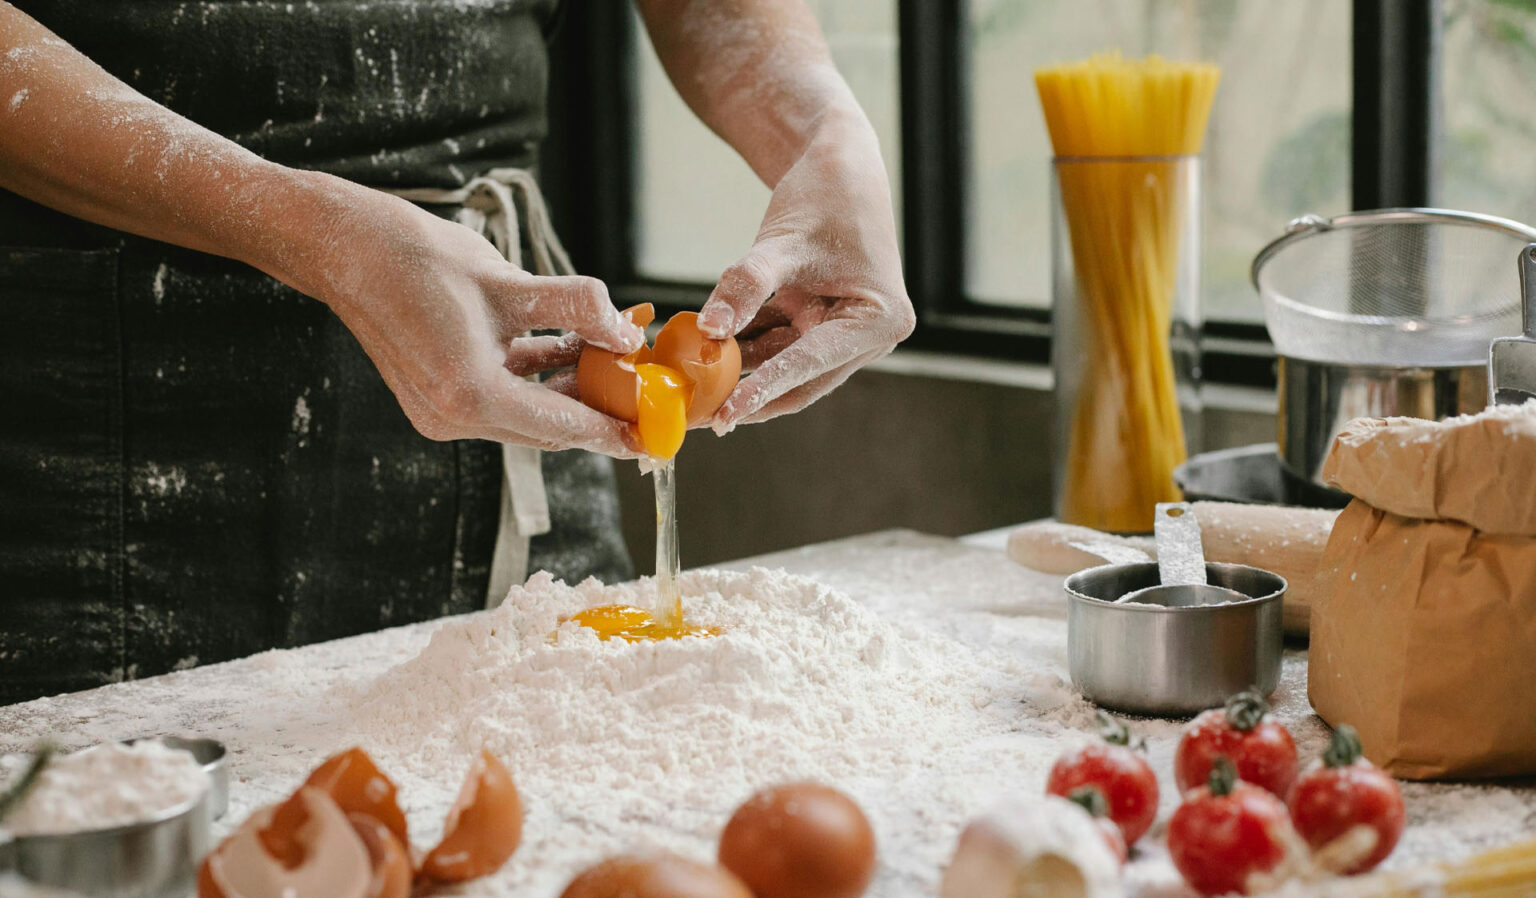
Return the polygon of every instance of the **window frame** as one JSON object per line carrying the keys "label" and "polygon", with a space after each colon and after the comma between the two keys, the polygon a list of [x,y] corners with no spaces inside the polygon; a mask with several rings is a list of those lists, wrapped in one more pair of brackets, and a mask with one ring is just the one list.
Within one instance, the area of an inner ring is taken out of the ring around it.
{"label": "window frame", "polygon": [[[907,286],[918,316],[918,327],[904,347],[1044,364],[1050,362],[1050,310],[1000,306],[976,301],[965,293],[965,255],[969,61],[967,0],[897,0],[904,255]],[[637,273],[634,207],[637,170],[637,33],[630,5],[609,0],[567,0],[551,43],[550,132],[541,161],[541,178],[550,197],[556,226],[580,271],[604,279],[618,304],[653,301],[662,315],[698,306],[709,293],[710,285],[648,279]],[[1431,205],[1438,157],[1442,7],[1440,0],[1352,0],[1351,202],[1355,209]],[[1204,322],[1202,337],[1203,377],[1207,382],[1274,387],[1274,351],[1263,325],[1216,320]]]}

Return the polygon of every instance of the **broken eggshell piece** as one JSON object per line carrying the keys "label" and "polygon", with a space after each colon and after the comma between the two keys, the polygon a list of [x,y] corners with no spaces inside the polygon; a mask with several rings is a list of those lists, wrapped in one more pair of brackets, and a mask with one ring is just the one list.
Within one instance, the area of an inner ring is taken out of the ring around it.
{"label": "broken eggshell piece", "polygon": [[446,817],[443,840],[424,859],[420,872],[421,877],[442,882],[460,882],[486,875],[500,868],[512,855],[520,843],[523,815],[520,797],[510,773],[503,764],[487,751],[483,750],[473,762],[458,796]]}
{"label": "broken eggshell piece", "polygon": [[321,764],[310,776],[305,784],[325,791],[345,812],[364,814],[385,825],[402,845],[409,845],[409,840],[405,815],[398,803],[396,786],[381,772],[368,754],[358,746],[331,757]]}
{"label": "broken eggshell piece", "polygon": [[719,409],[739,382],[742,364],[739,345],[733,337],[720,341],[704,336],[697,325],[698,314],[694,312],[678,312],[666,323],[656,337],[652,356],[655,363],[677,370],[694,385],[694,392],[688,403],[687,426],[694,427],[703,424]]}
{"label": "broken eggshell piece", "polygon": [[387,898],[370,890],[374,872],[369,850],[341,808],[322,790],[304,787],[283,803],[256,811],[205,859],[198,876],[198,898]]}
{"label": "broken eggshell piece", "polygon": [[[577,388],[582,403],[612,417],[633,423],[637,421],[640,382],[634,366],[652,361],[652,349],[644,344],[632,353],[620,354],[589,344],[582,351],[577,363]],[[643,329],[654,320],[654,307],[648,302],[624,310],[621,315]]]}

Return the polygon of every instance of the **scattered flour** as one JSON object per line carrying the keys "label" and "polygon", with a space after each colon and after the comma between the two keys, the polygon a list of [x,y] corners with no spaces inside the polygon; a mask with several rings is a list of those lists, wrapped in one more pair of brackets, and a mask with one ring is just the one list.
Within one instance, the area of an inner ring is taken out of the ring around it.
{"label": "scattered flour", "polygon": [[8,102],[8,106],[9,112],[16,113],[29,97],[29,90],[24,88],[12,94]]}
{"label": "scattered flour", "polygon": [[[416,778],[448,785],[481,746],[508,762],[529,807],[523,846],[494,884],[507,894],[554,895],[579,868],[613,852],[660,846],[707,858],[728,815],[753,791],[767,784],[809,777],[849,791],[867,811],[883,844],[903,847],[886,853],[875,894],[932,892],[960,825],[1001,788],[1019,786],[1019,772],[1048,764],[1056,744],[1013,738],[1029,709],[1018,700],[1026,666],[917,627],[881,620],[861,605],[812,581],[757,567],[749,573],[697,571],[682,578],[692,618],[728,629],[718,638],[634,644],[604,641],[568,623],[549,641],[561,617],[595,604],[649,602],[650,581],[607,588],[592,582],[571,588],[540,573],[495,611],[446,624],[420,655],[348,698],[348,729],[385,758],[407,797],[416,793]],[[421,826],[440,829],[440,820],[422,820]]]}
{"label": "scattered flour", "polygon": [[[1062,580],[1023,569],[1000,553],[913,534],[875,534],[781,554],[774,560],[816,581],[773,570],[689,572],[681,580],[694,617],[733,629],[715,640],[630,646],[565,632],[554,646],[543,641],[560,616],[597,603],[648,600],[652,584],[565,587],[539,575],[497,610],[409,626],[0,709],[0,749],[19,749],[45,735],[77,746],[147,732],[187,732],[219,739],[231,748],[231,809],[215,828],[224,835],[258,807],[286,798],[324,758],[353,744],[364,746],[399,784],[417,848],[434,845],[473,752],[484,744],[512,768],[528,810],[523,845],[502,872],[452,890],[462,898],[555,898],[577,869],[615,852],[659,846],[707,860],[730,812],[757,787],[797,776],[821,778],[849,792],[868,813],[879,838],[881,869],[867,898],[933,896],[965,823],[1009,793],[1039,793],[1055,756],[1094,734],[1094,709],[1068,683]],[[1404,784],[1409,826],[1387,866],[1400,870],[1501,845],[1536,827],[1536,790],[1517,785]],[[1159,822],[1139,846],[1125,874],[1129,894],[1143,898],[1188,897],[1162,846],[1162,829],[1177,803],[1170,772],[1181,720],[1130,720],[1163,784]],[[1305,654],[1288,650],[1274,705],[1305,759],[1317,757],[1328,737],[1306,701]]]}
{"label": "scattered flour", "polygon": [[[147,740],[128,745],[112,742],[51,759],[21,803],[5,817],[4,828],[18,836],[65,833],[109,828],[146,820],[160,813],[193,801],[208,788],[208,776],[189,752],[170,748],[157,741]],[[25,769],[29,759],[19,755],[0,756],[0,781],[7,782]]]}

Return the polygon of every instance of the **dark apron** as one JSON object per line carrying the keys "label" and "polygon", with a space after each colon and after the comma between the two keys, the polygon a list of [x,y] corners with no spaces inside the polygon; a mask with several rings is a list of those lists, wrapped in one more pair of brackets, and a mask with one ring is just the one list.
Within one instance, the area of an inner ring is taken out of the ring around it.
{"label": "dark apron", "polygon": [[[0,704],[484,607],[500,512],[502,471],[500,447],[480,441],[434,443],[417,435],[354,338],[326,308],[245,265],[84,224],[0,191]],[[452,187],[493,167],[530,167],[545,126],[546,36],[555,0],[258,3],[161,0],[21,0],[17,5],[146,95],[274,160],[383,187]],[[619,535],[611,464],[587,453],[565,451],[542,458],[554,530],[533,540],[529,565],[573,580],[592,574],[613,582],[633,575]]]}

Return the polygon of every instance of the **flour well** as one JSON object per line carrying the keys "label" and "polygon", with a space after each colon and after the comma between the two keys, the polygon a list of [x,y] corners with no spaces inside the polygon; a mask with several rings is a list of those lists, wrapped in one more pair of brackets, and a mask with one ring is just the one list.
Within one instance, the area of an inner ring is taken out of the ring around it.
{"label": "flour well", "polygon": [[[953,828],[1012,768],[1007,738],[1021,713],[1016,667],[1006,658],[984,656],[946,637],[886,622],[838,592],[786,573],[755,569],[749,573],[693,572],[682,579],[691,619],[728,630],[722,637],[646,643],[604,642],[559,618],[594,604],[649,602],[650,581],[613,587],[590,583],[572,588],[539,574],[494,612],[445,625],[420,656],[385,675],[354,701],[351,727],[366,745],[407,760],[409,776],[450,782],[482,745],[501,756],[513,771],[528,807],[523,846],[499,882],[532,895],[553,895],[580,867],[607,854],[660,844],[705,859],[732,810],[758,787],[791,779],[819,779],[851,792],[869,813],[880,839],[907,844],[940,819],[948,824],[922,839],[925,850],[884,855],[885,878],[931,885],[953,844]],[[977,764],[975,740],[998,739],[984,769]]]}

